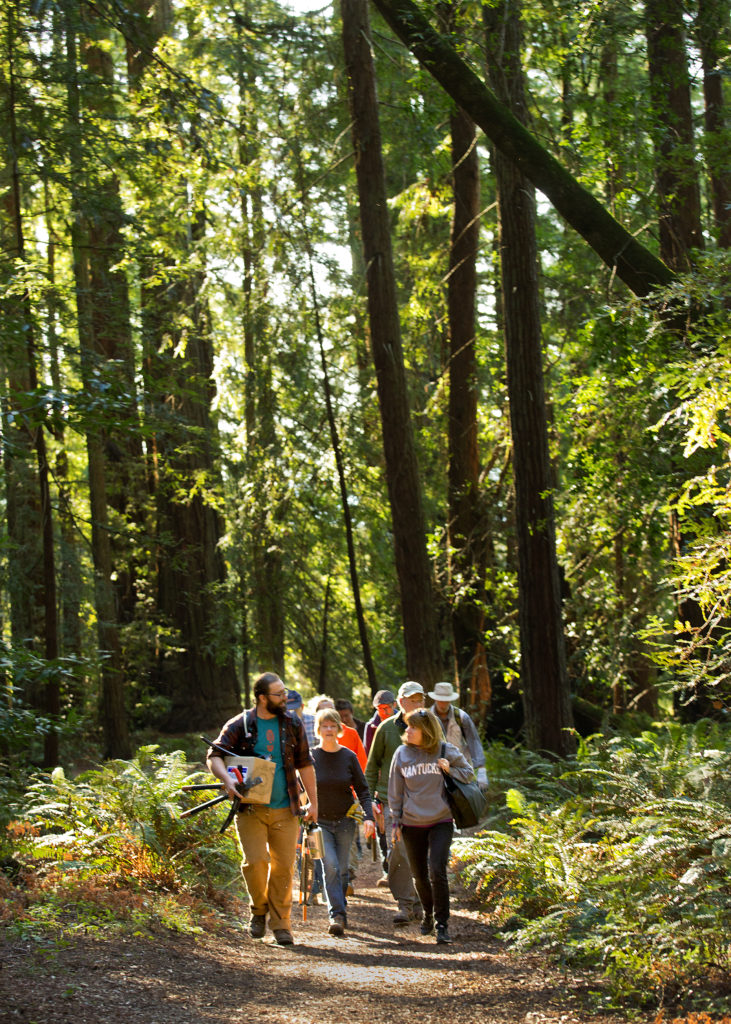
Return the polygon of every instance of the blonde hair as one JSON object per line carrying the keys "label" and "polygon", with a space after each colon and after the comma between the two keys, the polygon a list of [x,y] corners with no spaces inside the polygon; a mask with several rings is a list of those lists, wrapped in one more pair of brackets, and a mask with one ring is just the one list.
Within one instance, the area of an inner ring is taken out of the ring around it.
{"label": "blonde hair", "polygon": [[[444,740],[442,725],[434,712],[428,709],[419,708],[412,711],[403,717],[406,724],[419,729],[422,735],[420,747],[428,753],[434,754],[438,751],[441,744]],[[404,743],[406,741],[404,733]]]}
{"label": "blonde hair", "polygon": [[333,721],[338,727],[338,736],[343,735],[343,723],[340,715],[334,708],[324,708],[316,713],[315,720],[315,732],[319,737],[320,733],[320,727],[323,721]]}

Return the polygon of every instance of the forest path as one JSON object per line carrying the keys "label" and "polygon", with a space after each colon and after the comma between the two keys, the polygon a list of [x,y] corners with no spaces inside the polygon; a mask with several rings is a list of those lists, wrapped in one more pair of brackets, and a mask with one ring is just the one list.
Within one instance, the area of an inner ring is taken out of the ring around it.
{"label": "forest path", "polygon": [[351,925],[344,938],[335,938],[327,934],[327,912],[324,906],[309,907],[306,924],[298,906],[293,916],[295,946],[277,947],[268,931],[265,941],[255,941],[235,930],[195,937],[171,934],[166,928],[154,937],[82,937],[40,956],[36,944],[17,942],[0,946],[0,1021],[30,1024],[284,1024],[512,1024],[619,1024],[623,1017],[587,1011],[587,993],[598,979],[559,970],[534,953],[515,957],[491,937],[475,902],[462,892],[454,895],[450,928],[455,944],[438,948],[433,937],[421,937],[417,925],[397,929],[391,922],[395,907],[388,890],[376,887],[380,865],[363,861],[348,911]]}

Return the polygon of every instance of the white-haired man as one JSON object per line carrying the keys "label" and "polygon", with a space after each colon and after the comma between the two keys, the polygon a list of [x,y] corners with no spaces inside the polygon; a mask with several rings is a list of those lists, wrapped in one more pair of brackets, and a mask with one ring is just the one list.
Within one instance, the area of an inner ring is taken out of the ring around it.
{"label": "white-haired man", "polygon": [[488,784],[485,763],[485,753],[477,730],[469,715],[454,704],[459,698],[459,694],[449,682],[437,682],[428,695],[434,702],[432,709],[440,720],[446,740],[459,748],[475,769],[477,782],[481,788],[486,788]]}

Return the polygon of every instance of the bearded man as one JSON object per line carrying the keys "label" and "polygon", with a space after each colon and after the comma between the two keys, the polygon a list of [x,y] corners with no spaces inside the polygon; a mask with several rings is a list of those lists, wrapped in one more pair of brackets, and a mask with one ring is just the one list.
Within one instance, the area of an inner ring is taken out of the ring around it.
{"label": "bearded man", "polygon": [[304,821],[316,823],[318,810],[315,771],[303,725],[298,716],[287,713],[287,689],[278,675],[268,672],[259,676],[254,685],[255,707],[228,720],[207,754],[208,767],[232,800],[238,797],[235,778],[228,771],[217,745],[239,756],[253,756],[272,761],[276,765],[270,800],[267,804],[241,804],[235,820],[242,857],[241,868],[250,899],[249,935],[259,940],[265,936],[267,917],[277,943],[284,946],[293,944],[291,925],[292,887],[300,822],[300,808],[298,772],[309,801]]}

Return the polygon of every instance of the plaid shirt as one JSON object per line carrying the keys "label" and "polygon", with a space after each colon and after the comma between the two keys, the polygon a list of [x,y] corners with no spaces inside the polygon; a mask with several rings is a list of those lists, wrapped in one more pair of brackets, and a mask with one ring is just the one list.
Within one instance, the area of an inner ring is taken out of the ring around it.
{"label": "plaid shirt", "polygon": [[[287,713],[283,718],[279,718],[280,741],[291,811],[295,815],[299,813],[300,802],[299,798],[300,790],[296,770],[314,764],[311,757],[304,727],[297,716]],[[226,722],[215,742],[238,756],[255,756],[254,747],[257,739],[258,723],[256,708],[243,712]],[[224,756],[212,746],[208,751],[207,756]]]}

